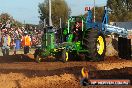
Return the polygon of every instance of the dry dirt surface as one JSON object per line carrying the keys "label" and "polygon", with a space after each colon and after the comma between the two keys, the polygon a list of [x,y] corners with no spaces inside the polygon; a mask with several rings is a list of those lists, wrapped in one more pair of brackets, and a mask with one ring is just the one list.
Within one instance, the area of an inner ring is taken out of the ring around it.
{"label": "dry dirt surface", "polygon": [[[36,63],[32,58],[34,56],[30,55],[14,55],[16,56],[12,56],[0,57],[0,88],[82,88],[84,87],[80,85],[81,75],[81,71],[82,67],[88,67],[90,71],[90,75],[91,79],[96,79],[94,78],[103,79],[109,79],[113,78],[118,79],[130,79],[132,83],[132,60],[118,59],[120,58],[114,57],[107,57],[106,56],[105,61],[97,62],[86,62],[82,61],[78,62],[72,62],[72,61],[65,63],[59,61],[47,62],[49,61],[44,61],[40,63]],[[111,88],[115,87],[116,88],[132,88],[132,86],[87,86],[90,88],[107,88],[105,87]]]}

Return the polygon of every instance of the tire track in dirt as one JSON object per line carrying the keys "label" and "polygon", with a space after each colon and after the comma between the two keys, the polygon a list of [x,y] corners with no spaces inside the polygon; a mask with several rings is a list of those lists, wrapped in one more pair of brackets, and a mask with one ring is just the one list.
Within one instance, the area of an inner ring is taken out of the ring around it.
{"label": "tire track in dirt", "polygon": [[[120,58],[114,57],[107,57],[106,56],[105,61],[97,62],[83,62],[85,61],[77,62],[75,61],[64,63],[57,61],[59,62],[46,62],[38,63],[40,64],[33,62],[35,61],[29,58],[31,57],[24,56],[23,55],[24,59],[20,57],[22,56],[20,55],[16,55],[18,56],[14,56],[0,57],[0,62],[0,85],[2,86],[6,86],[6,88],[16,87],[23,88],[34,88],[32,87],[40,88],[44,88],[42,87],[49,88],[81,88],[80,84],[81,72],[82,67],[88,67],[90,70],[90,75],[92,79],[96,78],[107,79],[114,79],[112,78],[121,79],[130,79],[132,84],[132,60],[118,59]],[[131,86],[126,86],[122,88],[131,88],[129,87]],[[114,87],[117,88],[121,88],[123,87],[119,86]],[[98,86],[96,87],[89,87],[92,88],[98,88]],[[106,86],[105,87],[101,86],[101,88],[105,88]],[[107,87],[110,88],[112,87]]]}

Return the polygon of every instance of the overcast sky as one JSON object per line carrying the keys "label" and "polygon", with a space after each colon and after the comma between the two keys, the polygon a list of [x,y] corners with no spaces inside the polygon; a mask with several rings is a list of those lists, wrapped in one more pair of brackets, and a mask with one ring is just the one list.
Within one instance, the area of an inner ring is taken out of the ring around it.
{"label": "overcast sky", "polygon": [[[44,1],[45,0],[0,0],[0,13],[1,13],[5,12],[10,14],[14,18],[19,21],[24,23],[24,20],[26,23],[37,24],[38,24],[39,20],[38,5],[40,3]],[[91,6],[91,8],[94,4],[93,5],[94,1],[95,0],[72,0],[66,0],[68,4],[72,11],[71,15],[78,15],[83,14],[85,13],[84,8],[87,6]],[[102,6],[106,5],[107,0],[96,0],[95,1],[96,1],[96,6]]]}

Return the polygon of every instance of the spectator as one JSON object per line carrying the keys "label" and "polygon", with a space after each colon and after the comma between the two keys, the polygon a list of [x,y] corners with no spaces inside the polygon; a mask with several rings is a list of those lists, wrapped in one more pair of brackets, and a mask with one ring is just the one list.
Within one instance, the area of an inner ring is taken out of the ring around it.
{"label": "spectator", "polygon": [[[42,35],[42,31],[37,29],[38,28],[31,26],[27,27],[21,26],[23,27],[18,27],[14,24],[11,23],[14,23],[10,20],[6,21],[8,22],[2,22],[4,23],[0,22],[1,36],[0,37],[1,41],[5,38],[5,33],[8,32],[9,37],[10,35],[11,40],[14,40],[12,42],[17,39],[22,39],[23,37],[22,38],[23,34],[25,36],[24,32],[25,30],[30,32],[30,36],[33,44],[32,45],[36,46],[37,44],[41,44],[42,40],[41,42]],[[15,47],[15,44],[12,43],[10,47],[12,46]],[[4,48],[2,47],[3,43],[1,42],[1,47]],[[15,55],[15,51],[14,49],[14,53]],[[23,46],[22,44],[24,43],[20,44]]]}
{"label": "spectator", "polygon": [[12,39],[12,43],[11,44],[13,47],[13,51],[14,51],[13,55],[16,55],[16,44],[14,39]]}
{"label": "spectator", "polygon": [[11,39],[7,32],[6,33],[3,37],[2,40],[2,50],[3,56],[8,55],[9,55],[9,51],[10,47]]}
{"label": "spectator", "polygon": [[31,39],[26,30],[24,33],[24,36],[22,38],[22,45],[24,48],[24,54],[30,53],[29,52],[29,48],[31,45]]}
{"label": "spectator", "polygon": [[6,23],[6,28],[11,28],[11,24],[9,19]]}
{"label": "spectator", "polygon": [[2,33],[0,29],[0,48],[2,45]]}

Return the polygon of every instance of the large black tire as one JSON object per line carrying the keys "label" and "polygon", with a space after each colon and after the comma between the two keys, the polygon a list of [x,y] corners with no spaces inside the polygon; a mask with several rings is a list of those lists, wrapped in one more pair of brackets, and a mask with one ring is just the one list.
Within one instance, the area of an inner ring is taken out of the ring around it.
{"label": "large black tire", "polygon": [[68,61],[69,57],[68,58],[68,53],[65,48],[62,52],[62,60],[64,63]]}
{"label": "large black tire", "polygon": [[38,54],[35,59],[36,62],[39,63],[40,63],[42,59]]}
{"label": "large black tire", "polygon": [[124,38],[120,37],[118,37],[118,56],[123,59],[131,59],[131,39]]}
{"label": "large black tire", "polygon": [[34,58],[37,63],[40,63],[42,59],[39,54],[40,52],[40,50],[38,49],[36,49],[34,54]]}
{"label": "large black tire", "polygon": [[106,49],[106,44],[105,37],[103,33],[95,29],[90,29],[86,31],[83,39],[83,43],[84,49],[88,50],[90,52],[86,53],[85,52],[85,56],[86,60],[99,61],[103,60],[105,55]]}

